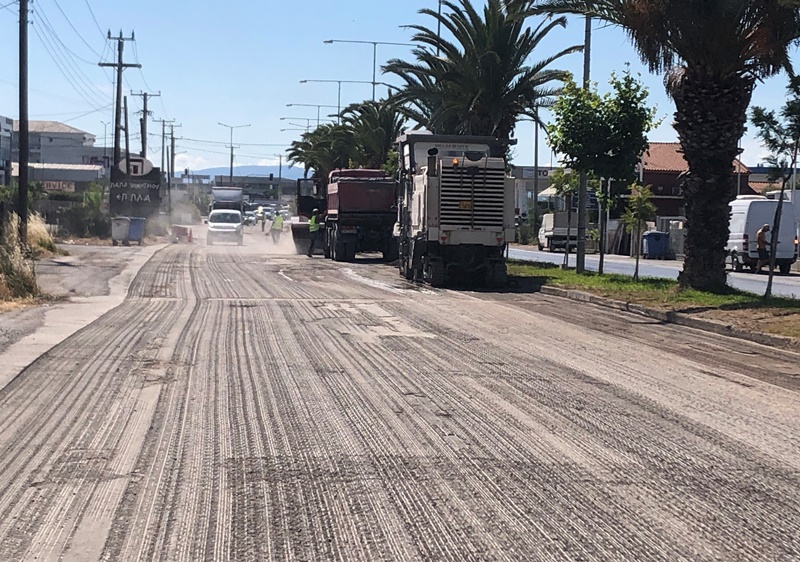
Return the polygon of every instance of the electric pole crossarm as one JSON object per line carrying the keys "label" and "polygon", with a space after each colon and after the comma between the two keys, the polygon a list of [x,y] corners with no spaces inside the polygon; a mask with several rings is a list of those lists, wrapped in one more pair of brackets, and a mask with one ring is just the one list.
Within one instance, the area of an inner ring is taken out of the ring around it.
{"label": "electric pole crossarm", "polygon": [[[121,146],[122,116],[122,84],[123,70],[130,68],[141,68],[141,64],[135,63],[125,63],[123,59],[124,47],[125,41],[133,41],[134,37],[133,33],[128,37],[124,37],[121,32],[117,40],[117,61],[113,63],[102,62],[98,63],[100,67],[108,67],[116,69],[116,89],[115,112],[114,137],[114,165],[112,169],[112,179],[115,174],[119,172],[119,166],[121,158]],[[113,39],[109,30],[108,39]]]}
{"label": "electric pole crossarm", "polygon": [[143,97],[143,104],[141,124],[141,157],[147,159],[147,127],[149,114],[148,107],[148,100],[152,97],[160,97],[162,93],[153,94],[145,92],[135,93],[131,92],[131,96]]}

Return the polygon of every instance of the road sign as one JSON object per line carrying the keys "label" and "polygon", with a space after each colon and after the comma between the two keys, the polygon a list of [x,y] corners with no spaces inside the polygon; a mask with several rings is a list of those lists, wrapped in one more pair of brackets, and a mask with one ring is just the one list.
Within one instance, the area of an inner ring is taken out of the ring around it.
{"label": "road sign", "polygon": [[159,211],[161,200],[160,194],[161,190],[161,174],[159,168],[153,168],[146,176],[131,176],[130,185],[125,177],[120,177],[121,174],[115,174],[110,185],[109,200],[110,212],[115,215],[138,217],[150,217]]}
{"label": "road sign", "polygon": [[128,159],[122,159],[119,165],[120,171],[123,175],[127,175],[128,171],[128,165],[130,162],[130,173],[132,177],[140,177],[147,176],[154,170],[154,164],[145,158],[137,156],[132,156]]}
{"label": "road sign", "polygon": [[[599,211],[599,203],[597,199],[596,195],[594,191],[589,190],[587,193],[587,210],[592,211]],[[572,199],[572,206],[574,210],[578,210],[579,199],[577,194],[573,194]]]}

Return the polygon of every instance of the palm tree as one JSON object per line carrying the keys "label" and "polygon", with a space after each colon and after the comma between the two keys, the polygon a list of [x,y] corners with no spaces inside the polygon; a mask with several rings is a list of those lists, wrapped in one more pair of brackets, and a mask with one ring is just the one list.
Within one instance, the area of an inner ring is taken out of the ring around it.
{"label": "palm tree", "polygon": [[312,131],[302,135],[301,140],[292,142],[291,147],[287,152],[288,159],[291,164],[303,164],[306,177],[309,170],[314,169],[313,177],[317,178],[326,179],[330,171],[339,168],[347,168],[350,164],[351,159],[357,156],[353,132],[349,127],[337,124],[325,124]]}
{"label": "palm tree", "polygon": [[500,139],[509,139],[518,118],[523,115],[534,117],[534,107],[543,105],[559,93],[561,81],[567,77],[567,72],[548,68],[558,59],[580,50],[582,46],[572,46],[533,64],[527,61],[541,50],[541,43],[553,29],[566,26],[566,17],[545,18],[534,28],[528,27],[527,20],[531,17],[530,0],[487,0],[481,15],[470,0],[444,1],[449,13],[440,14],[432,9],[422,9],[419,13],[432,17],[454,37],[453,41],[444,38],[434,30],[421,25],[409,26],[416,32],[412,40],[421,45],[414,50],[415,62],[391,60],[383,70],[399,76],[406,86],[395,97],[396,101],[404,105],[407,116],[437,133],[494,136]]}
{"label": "palm tree", "polygon": [[690,171],[682,178],[688,230],[685,245],[685,261],[680,280],[682,286],[714,291],[724,290],[726,281],[724,248],[728,232],[728,203],[735,196],[732,165],[738,153],[738,143],[744,132],[747,111],[756,82],[790,67],[789,50],[800,39],[800,10],[797,2],[788,0],[647,0],[541,0],[535,10],[553,14],[574,13],[587,15],[622,27],[628,34],[644,63],[654,72],[664,74],[666,87],[676,106],[675,127]]}
{"label": "palm tree", "polygon": [[344,109],[341,115],[343,125],[347,127],[352,131],[356,144],[356,156],[353,160],[353,164],[367,168],[378,169],[386,164],[395,141],[402,132],[406,121],[396,105],[385,100],[379,101],[366,101],[354,104]]}

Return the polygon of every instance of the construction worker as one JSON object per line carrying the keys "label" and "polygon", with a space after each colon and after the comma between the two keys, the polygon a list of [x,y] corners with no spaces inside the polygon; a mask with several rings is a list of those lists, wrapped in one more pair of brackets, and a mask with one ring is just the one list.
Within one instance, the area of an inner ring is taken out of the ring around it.
{"label": "construction worker", "polygon": [[266,214],[262,206],[259,206],[256,212],[257,219],[260,220],[261,224],[261,231],[264,232],[265,230]]}
{"label": "construction worker", "polygon": [[312,213],[311,217],[309,221],[310,244],[307,256],[311,257],[315,248],[317,242],[321,233],[320,229],[319,216],[319,210],[315,208]]}
{"label": "construction worker", "polygon": [[274,244],[279,244],[283,227],[283,216],[279,213],[277,213],[274,218],[271,225],[270,233]]}
{"label": "construction worker", "polygon": [[767,246],[772,244],[767,239],[767,234],[770,230],[769,224],[765,224],[761,229],[757,231],[757,235],[756,240],[757,244],[758,260],[756,267],[756,272],[760,273],[762,268],[769,263],[770,259],[769,251],[767,250]]}

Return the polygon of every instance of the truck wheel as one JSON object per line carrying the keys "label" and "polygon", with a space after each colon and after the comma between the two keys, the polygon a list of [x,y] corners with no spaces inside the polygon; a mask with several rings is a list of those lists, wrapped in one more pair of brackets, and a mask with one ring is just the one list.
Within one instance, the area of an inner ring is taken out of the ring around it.
{"label": "truck wheel", "polygon": [[332,229],[328,228],[330,229],[326,229],[325,233],[324,244],[323,242],[324,255],[326,259],[332,259],[331,237],[332,239]]}
{"label": "truck wheel", "polygon": [[346,247],[344,243],[340,238],[338,232],[334,232],[332,243],[333,245],[333,257],[334,261],[341,262],[347,259]]}
{"label": "truck wheel", "polygon": [[346,251],[346,256],[345,261],[350,262],[354,262],[357,252],[357,246],[355,241],[351,241],[351,243],[345,245]]}
{"label": "truck wheel", "polygon": [[387,245],[386,249],[383,251],[383,255],[384,261],[391,263],[398,259],[399,253],[399,247],[397,242],[395,239],[391,239]]}
{"label": "truck wheel", "polygon": [[791,263],[785,262],[783,262],[779,264],[779,269],[781,274],[784,275],[789,275],[791,270]]}
{"label": "truck wheel", "polygon": [[550,253],[555,253],[555,248],[553,244],[552,240],[547,240],[547,248]]}
{"label": "truck wheel", "polygon": [[446,271],[443,263],[439,261],[432,261],[427,264],[424,271],[424,278],[431,286],[437,288],[446,286]]}
{"label": "truck wheel", "polygon": [[508,277],[506,264],[502,263],[498,263],[493,265],[489,272],[489,285],[493,288],[505,288],[508,283]]}

